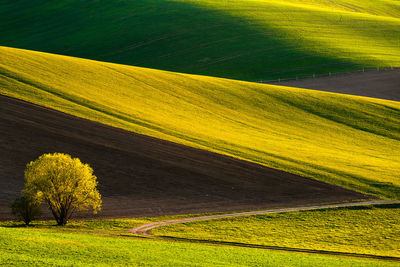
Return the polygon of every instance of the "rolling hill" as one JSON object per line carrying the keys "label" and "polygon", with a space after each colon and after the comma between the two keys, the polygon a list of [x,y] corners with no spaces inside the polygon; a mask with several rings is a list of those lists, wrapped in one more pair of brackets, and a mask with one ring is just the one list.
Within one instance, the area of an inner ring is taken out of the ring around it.
{"label": "rolling hill", "polygon": [[84,118],[143,134],[235,157],[302,176],[312,178],[385,198],[398,198],[400,194],[399,168],[400,160],[398,153],[400,145],[400,102],[285,87],[244,82],[211,77],[182,74],[150,69],[114,64],[11,48],[0,47],[0,94],[18,98]]}
{"label": "rolling hill", "polygon": [[[400,199],[400,129],[399,72],[392,67],[400,67],[400,0],[34,0],[0,1],[0,222],[0,263],[12,265],[124,265],[128,264],[177,265],[247,265],[340,266],[344,265],[395,266],[398,260],[399,201],[372,201],[389,205],[319,210],[313,204],[357,201],[371,199]],[[102,211],[95,215],[83,211],[66,227],[54,226],[48,209],[32,228],[22,227],[11,220],[10,205],[23,187],[23,170],[27,163],[44,153],[67,152],[93,167],[103,202]],[[196,219],[208,220],[155,230],[164,240],[129,228],[151,222],[155,225],[192,221]],[[378,67],[393,70],[388,72],[336,77],[331,73]],[[297,206],[314,211],[292,212],[297,208],[241,213],[236,211]],[[193,218],[180,214],[229,211],[236,213]],[[309,75],[329,73],[316,79],[302,80]],[[123,217],[173,215],[172,216],[127,219]],[[279,78],[275,84],[254,83]],[[289,211],[278,214],[259,214]]]}
{"label": "rolling hill", "polygon": [[64,0],[58,1],[23,0],[0,2],[0,44],[8,46],[124,64],[181,72],[253,81],[356,69],[374,66],[400,66],[400,2],[395,0],[270,0],[226,0],[222,1],[206,0],[118,0],[112,1],[100,0]]}
{"label": "rolling hill", "polygon": [[[9,207],[11,202],[16,198],[23,187],[23,171],[27,163],[45,153],[62,151],[80,159],[94,168],[103,202],[102,211],[97,215],[84,213],[79,216],[92,218],[130,216],[151,216],[173,214],[240,210],[295,205],[358,200],[371,198],[365,195],[339,187],[222,155],[138,134],[79,118],[19,100],[0,95],[0,172],[0,220],[12,218]],[[49,210],[44,217],[51,218]]]}

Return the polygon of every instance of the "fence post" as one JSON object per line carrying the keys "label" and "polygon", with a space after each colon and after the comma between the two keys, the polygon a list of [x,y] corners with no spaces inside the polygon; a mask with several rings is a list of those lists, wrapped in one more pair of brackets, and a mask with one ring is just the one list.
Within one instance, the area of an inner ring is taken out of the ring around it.
{"label": "fence post", "polygon": [[[276,79],[278,80],[272,80],[266,81],[260,80],[259,83],[269,83],[278,81],[279,83],[283,80],[280,78]],[[399,69],[400,69],[400,67],[394,67],[392,64],[390,67],[390,70]],[[329,72],[329,76],[332,76],[332,74],[337,74],[341,72],[333,72],[335,73]],[[376,68],[377,71],[381,71],[382,69],[383,68],[377,67]],[[296,76],[295,79],[297,82],[300,79],[299,76]],[[363,74],[366,71],[364,66],[362,69]],[[314,72],[312,76],[314,78],[316,78],[317,76]],[[290,78],[285,80],[289,81],[287,80],[291,80],[294,78]],[[371,68],[366,70],[372,70],[375,68]],[[389,69],[389,65],[386,69],[387,70]],[[307,78],[307,76],[306,76],[302,78]],[[383,69],[384,70],[385,70],[385,66]],[[357,72],[356,70],[355,72]]]}

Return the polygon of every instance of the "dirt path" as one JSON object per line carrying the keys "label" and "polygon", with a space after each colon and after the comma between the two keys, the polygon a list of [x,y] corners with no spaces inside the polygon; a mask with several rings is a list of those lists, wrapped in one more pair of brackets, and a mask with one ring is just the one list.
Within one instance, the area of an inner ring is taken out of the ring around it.
{"label": "dirt path", "polygon": [[159,236],[151,234],[150,230],[160,227],[173,224],[192,222],[196,221],[218,219],[254,215],[277,213],[296,211],[300,211],[321,209],[345,207],[349,207],[369,205],[380,204],[393,204],[400,203],[400,201],[380,200],[382,201],[369,201],[345,203],[321,205],[305,206],[301,206],[289,208],[271,209],[234,213],[211,215],[196,217],[164,221],[147,224],[136,227],[129,230],[130,233],[145,237],[156,237],[166,239],[181,241],[187,241],[201,243],[225,245],[276,250],[311,253],[320,254],[335,255],[357,257],[381,259],[389,260],[400,261],[400,257],[382,256],[376,255],[342,252],[319,250],[295,248],[249,244],[235,242],[219,241],[208,240],[190,239],[166,236]]}
{"label": "dirt path", "polygon": [[177,219],[165,221],[157,222],[139,226],[131,229],[128,231],[137,235],[155,237],[155,235],[150,234],[149,231],[155,228],[172,224],[191,222],[195,221],[216,219],[236,217],[254,215],[266,214],[288,212],[295,211],[299,211],[321,209],[331,208],[348,207],[368,205],[381,204],[391,204],[400,203],[400,201],[388,201],[385,200],[381,201],[369,201],[346,203],[330,204],[324,205],[302,206],[289,208],[273,209],[261,210],[244,212],[224,214],[211,215],[181,219]]}

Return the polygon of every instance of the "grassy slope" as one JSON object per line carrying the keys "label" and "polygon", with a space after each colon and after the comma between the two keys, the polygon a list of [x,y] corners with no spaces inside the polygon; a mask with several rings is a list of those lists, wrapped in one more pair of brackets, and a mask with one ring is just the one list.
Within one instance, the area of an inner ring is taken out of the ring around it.
{"label": "grassy slope", "polygon": [[0,47],[0,93],[19,98],[86,118],[141,133],[237,157],[287,171],[389,198],[399,198],[400,191],[398,147],[400,147],[400,103],[391,101],[251,83],[201,76],[187,75],[93,61],[29,51]]}
{"label": "grassy slope", "polygon": [[223,1],[205,0],[123,0],[108,1],[66,0],[60,1],[27,0],[23,1],[0,1],[0,44],[7,46],[16,47],[119,63],[190,73],[201,74],[246,80],[256,80],[345,70],[371,66],[399,66],[400,58],[400,3],[395,0],[340,0],[336,1],[322,0],[227,0]]}
{"label": "grassy slope", "polygon": [[160,235],[197,239],[239,242],[246,243],[299,248],[316,249],[335,251],[363,253],[390,256],[400,256],[400,204],[387,206],[347,208],[331,210],[308,211],[266,215],[250,216],[173,225],[155,229],[153,233]]}
{"label": "grassy slope", "polygon": [[129,265],[134,266],[138,265],[165,266],[253,266],[363,266],[396,266],[396,263],[369,260],[291,253],[278,252],[230,247],[223,247],[194,244],[168,242],[139,239],[131,237],[127,239],[122,236],[88,233],[60,233],[54,225],[51,230],[47,229],[44,231],[39,228],[12,228],[0,226],[0,263],[5,265],[20,266],[41,266],[45,265],[60,266],[124,266]]}

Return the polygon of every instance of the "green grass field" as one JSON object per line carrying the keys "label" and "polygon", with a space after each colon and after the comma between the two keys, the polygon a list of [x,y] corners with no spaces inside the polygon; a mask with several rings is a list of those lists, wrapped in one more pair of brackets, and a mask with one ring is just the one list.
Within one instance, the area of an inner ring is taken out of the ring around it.
{"label": "green grass field", "polygon": [[1,1],[0,6],[0,43],[5,46],[15,47],[106,61],[181,72],[246,80],[262,80],[357,69],[373,66],[400,66],[400,3],[395,0],[270,0],[226,0],[222,1],[206,0],[122,0],[108,1],[64,0],[60,1],[22,0],[20,1]]}
{"label": "green grass field", "polygon": [[386,198],[400,198],[400,158],[398,154],[400,143],[400,103],[392,101],[252,83],[202,76],[188,75],[100,62],[9,48],[0,47],[0,93],[66,112],[81,117],[148,135],[240,158],[290,172],[336,184]]}
{"label": "green grass field", "polygon": [[400,257],[400,205],[394,204],[371,207],[359,207],[309,211],[293,212],[277,214],[260,215],[195,222],[165,226],[151,231],[157,235],[161,235],[193,239],[224,241],[263,245],[336,251]]}
{"label": "green grass field", "polygon": [[128,228],[153,221],[171,219],[172,217],[155,218],[120,219],[104,220],[85,220],[71,221],[66,227],[57,227],[54,222],[35,222],[33,227],[23,227],[14,222],[0,222],[0,265],[17,266],[41,266],[46,265],[61,266],[155,266],[270,266],[397,266],[396,262],[346,257],[339,257],[287,252],[280,252],[256,249],[196,244],[190,243],[171,242],[139,238],[125,232]]}

